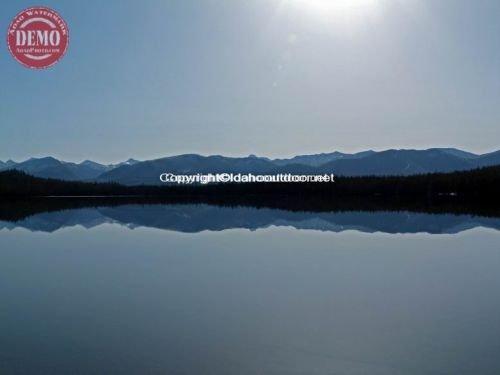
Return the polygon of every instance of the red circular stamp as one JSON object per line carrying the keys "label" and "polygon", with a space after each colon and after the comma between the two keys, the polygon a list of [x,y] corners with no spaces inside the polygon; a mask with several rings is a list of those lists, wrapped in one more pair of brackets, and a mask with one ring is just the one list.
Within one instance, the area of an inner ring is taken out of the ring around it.
{"label": "red circular stamp", "polygon": [[7,42],[9,50],[13,57],[20,63],[26,67],[31,68],[47,68],[57,63],[64,55],[68,47],[69,41],[69,30],[64,20],[58,13],[51,9],[46,7],[32,7],[24,10],[17,14],[9,26],[7,36]]}

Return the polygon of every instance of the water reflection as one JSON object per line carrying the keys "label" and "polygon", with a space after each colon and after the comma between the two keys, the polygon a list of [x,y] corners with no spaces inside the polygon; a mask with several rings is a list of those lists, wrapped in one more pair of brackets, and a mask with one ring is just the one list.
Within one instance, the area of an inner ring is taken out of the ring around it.
{"label": "water reflection", "polygon": [[[434,215],[405,212],[346,212],[312,213],[242,207],[221,207],[206,205],[143,205],[135,204],[59,210],[1,210],[0,251],[0,374],[219,374],[224,375],[297,374],[320,375],[328,374],[383,375],[500,374],[500,299],[496,292],[500,287],[500,236],[498,219],[446,214]],[[359,233],[376,231],[394,233],[456,233],[472,227],[489,227],[497,230],[476,229],[453,235]],[[182,236],[178,231],[196,233]]]}
{"label": "water reflection", "polygon": [[139,227],[146,227],[188,233],[196,233],[204,231],[221,231],[231,229],[240,229],[257,230],[272,227],[291,227],[296,229],[338,232],[349,230],[371,233],[375,232],[392,233],[429,233],[433,234],[456,233],[478,227],[482,227],[500,230],[500,218],[493,218],[460,214],[428,214],[424,213],[379,211],[369,212],[358,211],[336,212],[301,212],[263,208],[241,207],[226,207],[203,204],[126,204],[122,205],[88,208],[66,209],[58,211],[36,213],[18,220],[0,221],[0,228],[9,230],[20,227],[33,231],[53,232],[68,227],[80,226],[89,229],[105,224],[113,223],[132,229]]}

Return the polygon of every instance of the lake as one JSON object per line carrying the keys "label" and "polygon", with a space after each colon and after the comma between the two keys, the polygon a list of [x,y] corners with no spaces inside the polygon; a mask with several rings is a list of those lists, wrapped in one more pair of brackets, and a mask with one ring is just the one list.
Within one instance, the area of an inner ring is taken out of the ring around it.
{"label": "lake", "polygon": [[399,374],[500,374],[500,219],[461,215],[396,212],[352,212],[312,213],[242,207],[220,207],[205,205],[126,205],[43,212],[0,223],[0,374]]}

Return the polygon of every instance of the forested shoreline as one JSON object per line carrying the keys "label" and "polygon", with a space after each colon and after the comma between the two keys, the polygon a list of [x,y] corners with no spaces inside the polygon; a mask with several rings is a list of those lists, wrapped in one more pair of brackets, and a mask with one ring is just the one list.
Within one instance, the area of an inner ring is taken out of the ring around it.
{"label": "forested shoreline", "polygon": [[145,186],[126,186],[115,184],[71,182],[33,177],[18,171],[0,172],[0,220],[18,220],[35,213],[87,207],[115,206],[126,204],[209,204],[225,206],[246,206],[315,212],[326,211],[408,211],[434,213],[450,213],[500,217],[500,201],[498,193],[500,189],[500,166],[479,169],[465,172],[443,173],[410,176],[366,177],[338,177],[334,183],[287,183],[195,185]]}
{"label": "forested shoreline", "polygon": [[259,183],[188,185],[128,186],[112,183],[74,182],[34,177],[16,170],[0,172],[0,197],[81,196],[154,196],[191,195],[195,196],[216,194],[224,196],[235,195],[243,195],[288,194],[302,197],[310,195],[319,195],[323,198],[346,197],[378,197],[390,199],[401,198],[433,198],[447,196],[454,196],[466,200],[498,200],[498,193],[500,186],[500,166],[495,166],[460,172],[427,174],[408,176],[385,176],[347,177],[337,176],[334,183]]}

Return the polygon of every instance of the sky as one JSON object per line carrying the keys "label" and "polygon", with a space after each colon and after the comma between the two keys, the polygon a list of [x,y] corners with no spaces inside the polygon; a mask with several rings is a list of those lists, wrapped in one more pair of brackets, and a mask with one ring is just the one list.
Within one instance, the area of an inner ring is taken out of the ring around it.
{"label": "sky", "polygon": [[[70,31],[69,48],[64,58],[48,70],[27,69],[13,59],[5,44],[0,49],[0,160],[12,159],[19,161],[32,157],[51,156],[70,161],[94,160],[102,162],[116,162],[132,157],[142,160],[187,153],[280,157],[333,151],[354,152],[368,149],[454,147],[480,153],[500,150],[500,0],[200,0],[154,1],[99,0],[71,1],[44,0],[40,5],[51,7],[65,19]],[[0,2],[0,30],[5,30],[18,12],[34,4],[30,1]]]}

